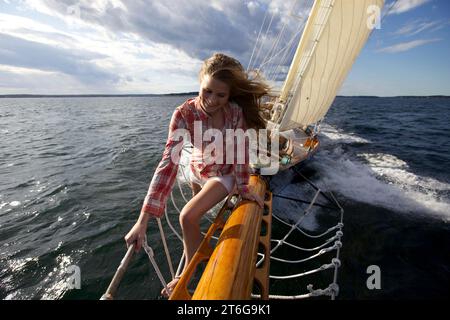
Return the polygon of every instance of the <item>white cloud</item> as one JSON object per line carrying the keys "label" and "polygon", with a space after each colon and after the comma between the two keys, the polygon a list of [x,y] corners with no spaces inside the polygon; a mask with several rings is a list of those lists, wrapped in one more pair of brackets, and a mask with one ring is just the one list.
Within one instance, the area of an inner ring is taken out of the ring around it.
{"label": "white cloud", "polygon": [[444,21],[438,20],[440,21],[430,21],[416,20],[414,21],[409,23],[405,25],[399,29],[395,32],[392,34],[399,36],[413,36],[425,31],[431,31],[433,32],[438,30],[446,26],[448,23]]}
{"label": "white cloud", "polygon": [[[46,71],[38,69],[0,65],[0,92],[4,94],[69,94],[80,93],[85,94],[94,93],[98,93],[98,85],[95,89],[91,86],[69,75],[53,71]],[[105,86],[101,89],[107,90],[107,86]],[[99,91],[103,93],[108,91]]]}
{"label": "white cloud", "polygon": [[425,44],[441,41],[442,39],[437,38],[435,39],[422,39],[406,42],[404,42],[377,50],[377,52],[391,53],[395,53],[404,52],[420,46],[427,45]]}
{"label": "white cloud", "polygon": [[[12,87],[13,83],[25,93],[49,93],[48,89],[60,85],[62,93],[165,93],[197,90],[197,73],[200,67],[201,61],[188,56],[185,52],[167,44],[149,41],[134,33],[115,33],[92,23],[81,22],[79,26],[64,20],[65,24],[56,26],[45,23],[47,19],[36,19],[35,16],[41,17],[42,13],[59,18],[63,16],[51,10],[39,1],[34,1],[32,10],[28,6],[28,11],[34,12],[39,7],[39,15],[34,14],[27,18],[11,14],[0,14],[0,40],[5,49],[0,51],[3,75],[9,74],[1,79],[3,84],[0,93],[17,93]],[[49,85],[48,81],[34,81],[31,77],[50,79],[54,80],[54,84]],[[102,7],[97,4],[93,7],[99,12]],[[12,77],[21,81],[8,81]],[[30,88],[26,91],[26,83]]]}
{"label": "white cloud", "polygon": [[[99,76],[89,78],[91,88],[102,88],[103,82],[108,79],[115,79],[110,83],[109,91],[136,93],[161,93],[197,90],[197,76],[202,60],[214,52],[221,51],[236,57],[246,66],[249,59],[266,10],[269,11],[269,18],[274,14],[272,24],[273,34],[280,29],[285,20],[280,17],[293,8],[283,0],[253,0],[249,2],[238,0],[209,1],[198,0],[148,1],[144,2],[111,0],[18,0],[10,2],[8,14],[0,14],[0,32],[4,34],[2,43],[9,46],[15,43],[26,47],[27,51],[14,48],[7,61],[12,68],[25,68],[60,74],[59,83],[64,86],[62,79],[70,78],[77,83],[85,82],[90,70]],[[274,35],[270,34],[266,39],[269,44]],[[40,52],[39,60],[32,55]],[[33,90],[36,91],[37,83],[33,83]]]}
{"label": "white cloud", "polygon": [[247,6],[249,11],[252,16],[253,16],[258,12],[256,11],[260,8],[260,4],[258,2],[254,1],[251,1],[247,3]]}
{"label": "white cloud", "polygon": [[[260,28],[265,12],[276,13],[272,25],[272,30],[280,30],[283,19],[292,9],[292,2],[281,0],[253,0],[249,2],[238,0],[215,0],[211,1],[195,0],[148,1],[144,2],[132,1],[104,0],[93,1],[89,0],[24,0],[30,9],[61,19],[73,28],[90,26],[100,32],[108,33],[111,38],[118,37],[122,34],[135,34],[143,41],[147,41],[166,44],[184,51],[190,56],[197,59],[204,59],[216,51],[223,51],[236,57],[245,64],[250,55],[254,45],[255,37]],[[78,10],[72,10],[75,6]]]}
{"label": "white cloud", "polygon": [[[161,2],[163,1],[149,1],[145,2],[129,1],[124,2],[112,1],[88,1],[84,0],[76,2],[65,0],[30,0],[26,3],[34,10],[62,19],[67,24],[84,26],[89,25],[101,32],[109,33],[110,38],[119,37],[123,34],[134,34],[141,38],[141,41],[147,41],[167,44],[183,50],[192,57],[202,59],[210,55],[212,50],[228,50],[238,54],[247,49],[250,43],[247,31],[253,20],[245,19],[248,12],[243,2],[235,0],[223,1],[210,3],[202,1],[188,1],[184,0]],[[72,15],[73,11],[79,11],[79,15]],[[79,10],[69,10],[75,6]]]}
{"label": "white cloud", "polygon": [[0,33],[22,38],[28,40],[55,46],[66,47],[72,47],[74,39],[71,34],[60,30],[47,24],[41,23],[32,19],[10,14],[4,14],[0,13]]}
{"label": "white cloud", "polygon": [[20,67],[14,67],[0,64],[0,72],[5,72],[14,74],[27,75],[37,75],[48,76],[56,73],[51,71],[46,71],[37,69]]}
{"label": "white cloud", "polygon": [[389,10],[389,14],[400,14],[409,11],[425,4],[431,1],[432,0],[397,0],[397,1],[393,7]]}

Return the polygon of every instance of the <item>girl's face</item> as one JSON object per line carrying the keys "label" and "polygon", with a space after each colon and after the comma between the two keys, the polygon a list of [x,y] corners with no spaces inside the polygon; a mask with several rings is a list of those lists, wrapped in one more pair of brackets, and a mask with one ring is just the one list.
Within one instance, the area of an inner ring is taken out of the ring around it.
{"label": "girl's face", "polygon": [[200,87],[200,102],[203,108],[207,113],[211,115],[227,105],[229,101],[230,92],[230,88],[227,84],[208,75],[204,75],[201,82]]}

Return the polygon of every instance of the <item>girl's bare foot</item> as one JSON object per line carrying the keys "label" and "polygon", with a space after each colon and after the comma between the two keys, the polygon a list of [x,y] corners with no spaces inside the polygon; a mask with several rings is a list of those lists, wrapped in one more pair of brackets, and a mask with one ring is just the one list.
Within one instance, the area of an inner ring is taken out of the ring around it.
{"label": "girl's bare foot", "polygon": [[161,294],[163,296],[166,298],[169,298],[178,282],[180,279],[180,277],[175,277],[174,279],[167,284],[167,289],[166,291],[166,287],[162,289]]}

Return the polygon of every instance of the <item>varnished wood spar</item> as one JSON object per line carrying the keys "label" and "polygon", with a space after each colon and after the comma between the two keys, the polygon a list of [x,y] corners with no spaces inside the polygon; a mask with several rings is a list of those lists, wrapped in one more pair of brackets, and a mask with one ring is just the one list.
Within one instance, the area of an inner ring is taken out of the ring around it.
{"label": "varnished wood spar", "polygon": [[113,300],[118,287],[124,275],[134,253],[135,249],[135,242],[128,247],[128,248],[126,253],[124,257],[121,261],[119,266],[111,282],[106,291],[102,296],[100,300]]}
{"label": "varnished wood spar", "polygon": [[[261,227],[262,213],[263,209],[258,206],[256,202],[246,201],[242,201],[229,218],[221,234],[217,245],[194,293],[192,299],[235,300],[250,299],[256,267],[257,254]],[[250,184],[255,191],[264,199],[266,189],[266,185],[260,176],[253,175],[250,179]]]}
{"label": "varnished wood spar", "polygon": [[[218,242],[212,254],[194,293],[191,299],[209,300],[235,300],[250,299],[256,267],[257,254],[260,238],[261,225],[263,209],[255,202],[244,200],[235,209],[224,226]],[[199,261],[207,259],[206,255],[211,253],[211,249],[209,249],[208,232],[199,249],[178,283],[170,299],[190,299],[186,286]],[[256,175],[251,175],[249,185],[263,198],[266,192],[266,184],[262,178]]]}
{"label": "varnished wood spar", "polygon": [[229,199],[227,199],[219,212],[216,217],[214,221],[209,228],[198,249],[191,260],[191,261],[184,271],[174,290],[169,299],[170,300],[189,300],[192,298],[187,288],[190,281],[200,263],[209,259],[213,251],[213,250],[210,244],[212,238],[216,231],[222,230],[225,224],[224,215],[227,210],[227,203]]}

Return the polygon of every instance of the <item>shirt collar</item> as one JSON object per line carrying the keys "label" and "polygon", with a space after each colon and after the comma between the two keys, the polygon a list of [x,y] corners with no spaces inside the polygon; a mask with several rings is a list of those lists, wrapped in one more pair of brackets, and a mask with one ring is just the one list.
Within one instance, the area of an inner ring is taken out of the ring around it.
{"label": "shirt collar", "polygon": [[[200,103],[200,97],[198,96],[195,100],[195,107],[199,114],[202,120],[206,120],[211,117],[201,108]],[[223,109],[225,117],[226,122],[225,125],[227,128],[227,124],[231,122],[232,118],[231,111],[231,103],[229,102],[227,106],[224,108]]]}

